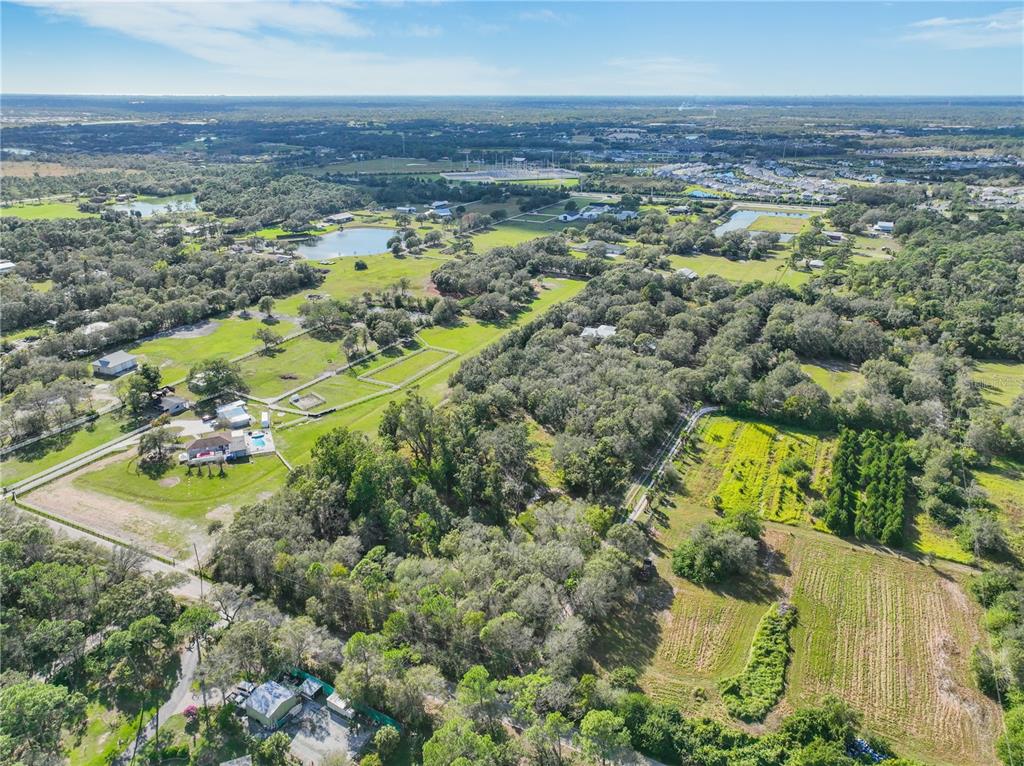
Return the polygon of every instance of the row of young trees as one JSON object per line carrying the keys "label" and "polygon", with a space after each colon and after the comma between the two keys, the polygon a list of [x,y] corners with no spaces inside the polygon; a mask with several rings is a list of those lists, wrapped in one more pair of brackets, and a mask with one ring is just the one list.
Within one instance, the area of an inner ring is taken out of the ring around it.
{"label": "row of young trees", "polygon": [[843,429],[838,440],[822,519],[838,535],[875,539],[887,545],[898,545],[902,542],[905,519],[905,499],[908,489],[907,471],[909,456],[907,447],[899,436],[869,430],[860,434],[848,429]]}

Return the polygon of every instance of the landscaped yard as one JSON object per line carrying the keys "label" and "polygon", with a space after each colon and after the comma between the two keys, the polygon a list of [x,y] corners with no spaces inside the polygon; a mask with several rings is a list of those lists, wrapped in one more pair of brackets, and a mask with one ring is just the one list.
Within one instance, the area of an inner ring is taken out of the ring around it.
{"label": "landscaped yard", "polygon": [[75,486],[126,500],[186,521],[201,521],[213,510],[235,510],[277,490],[282,485],[287,469],[275,455],[265,455],[242,462],[225,464],[225,476],[220,476],[216,465],[210,477],[208,467],[193,468],[190,476],[186,466],[175,465],[155,479],[138,471],[136,457],[132,456],[127,459],[113,462],[98,470],[83,473],[74,479]]}

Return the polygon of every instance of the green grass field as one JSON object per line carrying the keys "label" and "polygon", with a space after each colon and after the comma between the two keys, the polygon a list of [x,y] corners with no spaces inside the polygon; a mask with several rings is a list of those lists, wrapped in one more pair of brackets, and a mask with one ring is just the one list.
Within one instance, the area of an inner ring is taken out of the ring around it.
{"label": "green grass field", "polygon": [[[420,335],[425,342],[438,347],[456,351],[459,355],[415,381],[413,385],[429,402],[439,402],[448,395],[448,379],[463,360],[477,353],[514,327],[529,321],[553,305],[570,299],[586,286],[581,280],[549,279],[544,282],[547,287],[533,303],[513,320],[498,324],[467,320],[454,327],[435,327],[423,330]],[[407,388],[355,405],[328,416],[293,427],[276,431],[275,440],[280,450],[291,463],[298,464],[304,463],[314,442],[321,434],[341,426],[371,434],[375,433],[388,402],[405,398]]]}
{"label": "green grass field", "polygon": [[153,339],[126,349],[142,357],[145,361],[159,366],[165,383],[183,379],[191,366],[202,360],[216,357],[233,358],[262,347],[262,343],[252,337],[259,328],[266,327],[283,336],[295,332],[301,328],[290,319],[278,318],[276,322],[266,323],[255,315],[249,320],[236,317],[209,320],[216,325],[210,333],[199,337],[165,337]]}
{"label": "green grass field", "polygon": [[796,287],[810,280],[810,273],[790,269],[784,256],[778,255],[763,260],[733,261],[724,257],[703,254],[690,256],[669,255],[672,270],[687,267],[692,269],[701,276],[716,274],[727,280],[734,282],[748,282],[758,280],[769,283],[778,283]]}
{"label": "green grass field", "polygon": [[[684,485],[687,489],[687,501],[704,508],[720,508],[726,511],[749,509],[758,512],[763,518],[790,524],[814,525],[807,509],[809,502],[819,496],[825,485],[834,446],[832,439],[806,432],[784,430],[769,424],[716,415],[705,420],[698,430],[698,436],[683,452]],[[811,472],[810,491],[799,489],[794,476],[783,475],[779,470],[780,464],[789,457],[802,459]]]}
{"label": "green grass field", "polygon": [[282,484],[287,471],[283,463],[273,455],[261,456],[242,463],[230,463],[225,466],[225,477],[220,477],[215,466],[211,478],[204,467],[201,477],[194,468],[190,477],[185,466],[176,465],[158,478],[152,478],[136,470],[137,462],[134,455],[127,459],[114,462],[98,470],[84,473],[74,479],[74,485],[141,505],[186,521],[201,521],[213,510],[226,506],[235,510],[279,489]]}
{"label": "green grass field", "polygon": [[74,219],[97,217],[96,213],[86,213],[79,210],[77,203],[65,202],[46,202],[48,203],[29,204],[6,206],[0,207],[0,217],[15,216],[27,220],[43,220],[69,218]]}
{"label": "green grass field", "polygon": [[77,737],[67,736],[64,741],[71,748],[68,757],[68,766],[106,766],[129,745],[135,736],[138,725],[138,716],[129,716],[115,709],[109,709],[96,701],[90,701],[86,708],[86,723],[84,731]]}
{"label": "green grass field", "polygon": [[310,333],[286,342],[274,348],[269,355],[257,354],[241,361],[241,371],[249,386],[251,395],[262,398],[271,398],[293,389],[329,370],[346,365],[347,360],[338,340],[321,340]]}
{"label": "green grass field", "polygon": [[990,403],[1001,406],[1009,406],[1016,397],[1024,394],[1024,362],[1002,361],[988,361],[977,363],[971,376],[981,385],[984,398]]}
{"label": "green grass field", "polygon": [[[52,437],[36,443],[9,455],[0,462],[0,483],[6,486],[34,475],[101,445],[121,435],[126,423],[112,415],[104,415],[81,428]],[[127,430],[131,430],[131,426],[127,425]]]}
{"label": "green grass field", "polygon": [[1008,529],[1011,544],[1018,555],[1024,555],[1024,464],[1003,458],[995,460],[988,468],[974,470],[974,477],[986,492],[989,500],[999,511]]}
{"label": "green grass field", "polygon": [[808,219],[796,217],[792,217],[769,215],[761,215],[752,222],[748,227],[749,231],[771,232],[797,234],[808,224]]}
{"label": "green grass field", "polygon": [[383,386],[357,379],[355,372],[347,371],[303,391],[302,393],[314,393],[322,397],[326,401],[316,410],[321,410],[347,403],[371,395],[389,390]]}
{"label": "green grass field", "polygon": [[372,369],[364,374],[375,380],[396,385],[401,385],[433,365],[439,364],[449,358],[451,354],[435,349],[425,349],[399,361]]}
{"label": "green grass field", "polygon": [[465,164],[461,161],[441,160],[435,161],[413,158],[392,158],[388,157],[357,161],[332,163],[325,166],[304,168],[301,172],[319,175],[326,173],[360,173],[383,174],[402,174],[411,173],[418,174],[463,171]]}
{"label": "green grass field", "polygon": [[640,670],[640,685],[649,696],[679,708],[685,715],[707,716],[733,724],[722,702],[717,683],[743,670],[759,619],[772,602],[784,597],[796,606],[798,621],[790,636],[792,649],[783,698],[766,723],[771,729],[779,716],[799,706],[817,704],[826,694],[838,694],[863,714],[868,729],[889,738],[898,752],[930,764],[986,766],[995,762],[991,747],[999,730],[999,708],[973,688],[967,668],[967,650],[980,639],[979,610],[962,589],[962,575],[949,571],[940,572],[905,558],[864,548],[812,529],[767,524],[764,540],[773,551],[771,567],[763,581],[746,578],[703,589],[671,573],[671,552],[696,524],[714,518],[713,512],[692,502],[691,481],[686,488],[667,508],[659,509],[654,548],[658,578],[644,587],[643,600],[611,618],[597,642],[595,660],[603,671],[627,664]]}
{"label": "green grass field", "polygon": [[864,379],[860,372],[851,364],[840,361],[829,361],[821,363],[810,362],[801,364],[801,369],[817,384],[827,391],[831,397],[836,398],[846,391],[855,389],[863,385]]}

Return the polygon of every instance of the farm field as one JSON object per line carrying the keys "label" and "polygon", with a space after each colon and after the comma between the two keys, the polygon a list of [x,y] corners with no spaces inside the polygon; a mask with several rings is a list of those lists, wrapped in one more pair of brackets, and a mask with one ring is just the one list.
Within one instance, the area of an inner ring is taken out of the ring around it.
{"label": "farm field", "polygon": [[752,231],[786,233],[795,234],[800,232],[808,222],[808,219],[793,217],[787,217],[767,215],[762,215],[757,218],[748,226],[748,230]]}
{"label": "farm field", "polygon": [[828,392],[831,397],[836,398],[846,391],[856,389],[864,383],[863,375],[851,364],[836,360],[802,363],[801,368],[814,382]]}
{"label": "farm field", "polygon": [[703,254],[692,256],[669,255],[672,270],[687,267],[692,269],[701,276],[716,274],[727,280],[735,282],[748,282],[757,280],[770,283],[778,283],[794,286],[798,286],[808,281],[811,275],[807,272],[791,269],[788,265],[787,260],[779,255],[764,260],[734,261],[718,256]]}
{"label": "farm field", "polygon": [[[121,435],[127,424],[112,414],[107,414],[78,429],[45,439],[7,456],[0,463],[0,483],[7,485],[17,482],[41,472],[99,446]],[[126,430],[132,430],[129,424]]]}
{"label": "farm field", "polygon": [[0,207],[0,217],[15,216],[27,220],[43,220],[69,218],[74,219],[96,217],[96,213],[86,213],[79,210],[76,202],[47,202],[37,204],[33,203]]}
{"label": "farm field", "polygon": [[713,518],[713,512],[693,504],[685,490],[660,516],[655,528],[657,579],[645,587],[642,602],[614,618],[600,640],[596,661],[603,670],[627,663],[641,671],[640,686],[653,698],[679,707],[685,715],[709,716],[748,729],[727,714],[716,683],[743,670],[758,621],[773,601],[787,598],[797,609],[797,624],[790,634],[791,650],[785,694],[759,731],[774,728],[783,714],[835,693],[863,712],[867,729],[889,738],[900,754],[943,766],[986,766],[995,763],[993,743],[1001,725],[998,707],[974,689],[967,669],[967,648],[980,640],[979,609],[964,591],[960,570],[927,567],[910,559],[856,545],[814,530],[767,523],[765,539],[772,550],[770,571],[761,582],[701,588],[672,574],[670,553],[696,524]]}
{"label": "farm field", "polygon": [[206,359],[218,357],[234,358],[262,347],[262,343],[252,337],[258,329],[266,327],[283,336],[293,333],[300,329],[296,322],[279,316],[276,322],[266,323],[259,318],[245,319],[233,316],[229,318],[210,320],[193,328],[184,328],[126,349],[132,353],[141,356],[143,360],[160,367],[164,382],[168,383],[183,379],[191,366]]}
{"label": "farm field", "polygon": [[448,359],[452,355],[436,349],[425,349],[396,362],[388,362],[387,365],[372,369],[364,374],[374,380],[395,385],[400,385],[432,366]]}
{"label": "farm field", "polygon": [[321,410],[347,403],[371,395],[386,392],[387,388],[367,381],[359,380],[355,371],[346,371],[328,379],[308,389],[303,389],[302,394],[310,393],[320,396],[325,402],[315,409]]}
{"label": "farm field", "polygon": [[[697,438],[686,447],[682,457],[686,503],[705,508],[719,507],[724,510],[749,509],[757,511],[763,518],[790,524],[810,525],[814,523],[807,510],[809,501],[820,494],[824,487],[834,446],[831,438],[794,430],[782,430],[770,424],[716,415],[705,420],[699,429]],[[807,493],[798,487],[795,476],[786,476],[778,469],[786,458],[801,459],[811,472],[810,489]]]}
{"label": "farm field", "polygon": [[990,403],[1000,406],[1009,406],[1017,396],[1024,394],[1024,362],[1002,361],[978,362],[971,376],[981,385],[983,397]]}

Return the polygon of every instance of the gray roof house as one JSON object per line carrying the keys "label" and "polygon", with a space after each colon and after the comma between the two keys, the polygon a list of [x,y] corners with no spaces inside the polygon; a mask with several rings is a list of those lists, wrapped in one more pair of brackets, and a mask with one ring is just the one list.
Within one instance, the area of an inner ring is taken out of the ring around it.
{"label": "gray roof house", "polygon": [[264,726],[277,729],[292,708],[301,703],[300,697],[291,690],[275,681],[268,681],[255,689],[247,699],[245,703],[245,711],[248,716]]}
{"label": "gray roof house", "polygon": [[688,280],[696,280],[699,276],[695,271],[687,267],[684,267],[676,270],[676,274]]}
{"label": "gray roof house", "polygon": [[608,325],[601,325],[597,327],[587,327],[580,333],[582,338],[602,340],[614,336],[616,332],[616,327]]}
{"label": "gray roof house", "polygon": [[137,357],[124,351],[116,351],[92,362],[93,374],[111,377],[118,376],[136,368],[138,366]]}

